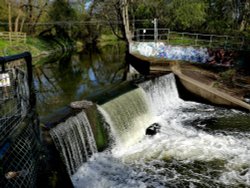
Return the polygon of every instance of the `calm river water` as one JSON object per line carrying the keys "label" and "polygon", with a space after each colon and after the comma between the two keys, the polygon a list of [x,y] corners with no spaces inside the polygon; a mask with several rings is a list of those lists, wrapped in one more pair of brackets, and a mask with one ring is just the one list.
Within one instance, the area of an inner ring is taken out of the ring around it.
{"label": "calm river water", "polygon": [[44,123],[51,121],[64,114],[70,102],[80,100],[100,92],[107,87],[113,84],[120,82],[123,76],[124,71],[125,53],[125,46],[121,42],[114,45],[107,45],[99,49],[85,49],[81,52],[71,54],[56,61],[51,61],[38,65],[33,68],[34,76],[35,88],[37,92],[37,108],[41,121]]}

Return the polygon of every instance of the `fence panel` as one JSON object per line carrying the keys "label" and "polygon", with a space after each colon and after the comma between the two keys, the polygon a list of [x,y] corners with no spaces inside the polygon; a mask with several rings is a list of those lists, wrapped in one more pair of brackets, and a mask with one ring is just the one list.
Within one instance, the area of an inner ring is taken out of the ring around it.
{"label": "fence panel", "polygon": [[11,41],[18,42],[26,43],[27,38],[27,34],[23,32],[0,32],[0,39],[5,40]]}
{"label": "fence panel", "polygon": [[40,144],[40,137],[39,124],[35,110],[35,99],[32,81],[32,72],[31,57],[30,53],[24,53],[19,55],[0,58],[0,134],[0,187],[8,188],[11,187],[36,187],[36,179],[38,167]]}

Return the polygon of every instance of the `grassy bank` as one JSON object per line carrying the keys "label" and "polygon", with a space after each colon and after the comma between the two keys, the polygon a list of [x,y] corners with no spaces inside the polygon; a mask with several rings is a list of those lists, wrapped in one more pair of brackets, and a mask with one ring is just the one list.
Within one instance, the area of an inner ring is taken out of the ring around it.
{"label": "grassy bank", "polygon": [[62,39],[58,38],[43,38],[31,37],[27,37],[27,39],[26,43],[20,42],[10,42],[6,40],[0,40],[0,56],[5,56],[12,55],[24,52],[24,51],[28,51],[32,53],[33,58],[37,58],[47,56],[54,53],[63,53],[67,50],[69,50],[75,47],[75,43],[71,41],[66,41]]}
{"label": "grassy bank", "polygon": [[109,34],[102,34],[98,39],[98,46],[101,47],[105,46],[106,45],[110,45],[118,43],[116,42],[120,42],[122,41],[118,39],[115,35]]}

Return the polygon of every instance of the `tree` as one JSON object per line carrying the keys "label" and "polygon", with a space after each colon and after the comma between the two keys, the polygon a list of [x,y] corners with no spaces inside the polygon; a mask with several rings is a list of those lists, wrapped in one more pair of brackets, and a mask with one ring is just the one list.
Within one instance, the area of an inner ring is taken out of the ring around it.
{"label": "tree", "polygon": [[49,3],[49,0],[38,0],[36,1],[28,0],[28,3],[25,5],[26,7],[28,18],[28,33],[31,34],[35,34],[36,32],[36,28],[38,23],[45,12],[47,7]]}
{"label": "tree", "polygon": [[[131,39],[131,35],[129,27],[130,26],[129,21],[129,6],[131,2],[130,0],[95,0],[93,4],[92,11],[93,12],[95,12],[95,17],[98,19],[102,20],[102,22],[107,22],[112,32],[118,39],[125,40],[129,40]],[[105,20],[102,19],[104,18]]]}
{"label": "tree", "polygon": [[170,20],[172,20],[170,25],[174,28],[178,30],[192,30],[202,25],[205,21],[206,14],[205,12],[206,8],[206,4],[201,0],[174,0],[168,5],[171,15],[169,15],[172,19]]}
{"label": "tree", "polygon": [[[9,31],[13,31],[17,32],[22,31],[24,30],[30,34],[35,34],[35,32],[37,24],[40,20],[46,10],[44,9],[47,7],[49,0],[32,0],[34,1],[28,0],[0,0],[3,1],[0,5],[0,10],[1,8],[0,15],[0,20],[5,21],[3,22],[8,22],[9,30]],[[8,15],[8,17],[5,16]],[[25,28],[23,27],[26,26]]]}
{"label": "tree", "polygon": [[216,33],[232,33],[232,31],[234,31],[233,33],[237,33],[243,31],[245,31],[250,22],[249,18],[250,16],[250,4],[249,0],[208,0],[207,16],[206,20],[207,20],[206,30]]}
{"label": "tree", "polygon": [[[23,7],[24,1],[22,0],[20,0],[17,6],[18,11],[17,15],[15,19],[15,27],[14,31],[17,32],[22,31],[23,25],[25,20],[25,16],[23,11]],[[19,25],[20,18],[22,18],[22,20],[21,25]]]}
{"label": "tree", "polygon": [[136,27],[153,27],[152,20],[155,18],[157,18],[159,22],[159,27],[170,28],[174,30],[195,30],[201,26],[205,22],[206,14],[206,4],[205,0],[160,0],[156,1],[148,0],[136,0],[133,4],[133,10],[135,22],[137,20],[139,21],[135,23]]}
{"label": "tree", "polygon": [[54,0],[51,5],[49,11],[49,20],[47,21],[53,22],[57,33],[57,35],[61,35],[64,37],[68,37],[69,34],[68,29],[69,27],[68,22],[72,21],[77,19],[77,16],[75,10],[71,7],[69,2],[64,0]]}

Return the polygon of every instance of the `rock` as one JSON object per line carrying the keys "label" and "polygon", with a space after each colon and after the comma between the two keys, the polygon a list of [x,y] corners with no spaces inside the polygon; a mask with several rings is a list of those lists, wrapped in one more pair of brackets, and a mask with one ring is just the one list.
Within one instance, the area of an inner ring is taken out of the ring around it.
{"label": "rock", "polygon": [[155,123],[151,125],[146,129],[146,133],[144,134],[152,136],[160,132],[160,128],[161,126],[157,123]]}
{"label": "rock", "polygon": [[247,95],[244,95],[243,99],[246,103],[250,103],[250,94],[245,94]]}
{"label": "rock", "polygon": [[85,109],[93,105],[93,102],[91,101],[83,100],[81,101],[75,101],[70,103],[70,107],[74,109]]}

